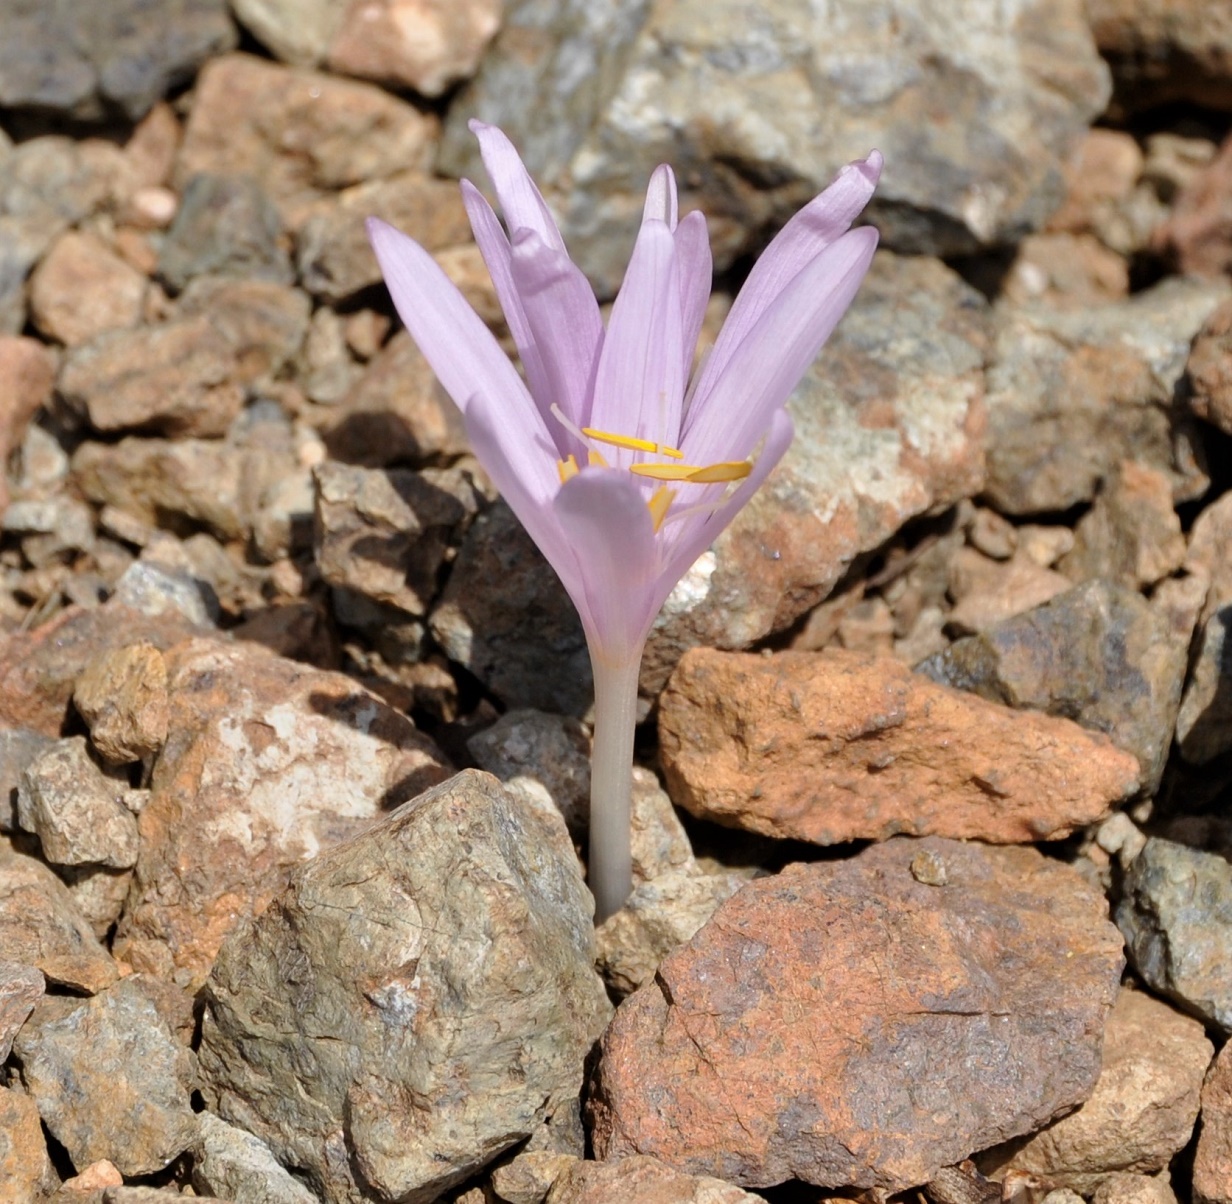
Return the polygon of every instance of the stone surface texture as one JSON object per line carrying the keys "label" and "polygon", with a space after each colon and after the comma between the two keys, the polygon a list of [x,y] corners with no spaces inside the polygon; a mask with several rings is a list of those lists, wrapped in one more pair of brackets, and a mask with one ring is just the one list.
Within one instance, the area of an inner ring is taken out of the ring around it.
{"label": "stone surface texture", "polygon": [[555,1180],[546,1198],[548,1204],[604,1204],[616,1200],[637,1200],[639,1204],[754,1204],[762,1198],[713,1177],[686,1174],[654,1158],[642,1156],[632,1156],[612,1162],[572,1161]]}
{"label": "stone surface texture", "polygon": [[544,1116],[580,1089],[583,1059],[611,1012],[593,968],[592,905],[562,822],[549,825],[488,775],[466,770],[354,840],[322,854],[294,873],[287,891],[258,919],[238,930],[224,947],[207,986],[201,1064],[207,1100],[219,1114],[262,1138],[286,1167],[306,1175],[329,1202],[391,1198],[425,1204],[534,1131]]}
{"label": "stone surface texture", "polygon": [[0,1204],[35,1204],[58,1185],[58,1178],[53,1168],[44,1138],[37,1104],[29,1096],[13,1088],[0,1086]]}
{"label": "stone surface texture", "polygon": [[[595,1153],[603,1159],[650,1153],[691,1174],[711,1174],[751,1188],[795,1177],[818,1184],[902,1191],[975,1150],[1033,1129],[1088,1097],[1098,1076],[1104,1023],[1117,993],[1122,964],[1120,937],[1105,919],[1105,903],[1074,871],[1025,848],[988,848],[931,838],[890,840],[846,861],[794,866],[738,891],[691,941],[663,962],[656,976],[622,1004],[604,1037],[590,1101]],[[911,872],[924,854],[947,883],[929,886]]]}
{"label": "stone surface texture", "polygon": [[698,649],[685,656],[660,701],[659,729],[664,768],[672,800],[695,815],[765,834],[830,844],[906,833],[1011,842],[1058,838],[1106,815],[1114,803],[1131,795],[1139,784],[1137,759],[1067,720],[1007,709],[914,675],[897,660],[833,649],[823,653],[783,652],[769,657]]}
{"label": "stone surface texture", "polygon": [[198,1114],[198,1131],[193,1147],[192,1187],[200,1194],[211,1194],[243,1204],[318,1204],[319,1198],[281,1166],[266,1145],[255,1136],[228,1124],[208,1111]]}
{"label": "stone surface texture", "polygon": [[1193,1164],[1193,1194],[1199,1204],[1225,1204],[1232,1199],[1232,1045],[1226,1043],[1209,1068],[1201,1093],[1201,1125]]}
{"label": "stone surface texture", "polygon": [[140,760],[158,751],[166,740],[168,719],[167,672],[163,655],[153,644],[135,642],[124,647],[104,652],[89,662],[75,684],[73,696],[74,706],[89,726],[91,746],[109,763],[122,764]]}
{"label": "stone surface texture", "polygon": [[15,1037],[45,990],[45,977],[36,967],[12,961],[0,961],[0,1060],[7,1061]]}

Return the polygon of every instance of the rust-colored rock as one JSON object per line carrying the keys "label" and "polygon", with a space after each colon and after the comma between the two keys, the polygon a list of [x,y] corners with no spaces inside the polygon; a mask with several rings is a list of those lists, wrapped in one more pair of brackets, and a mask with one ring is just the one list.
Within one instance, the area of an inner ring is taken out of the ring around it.
{"label": "rust-colored rock", "polygon": [[1193,1177],[1193,1196],[1201,1204],[1232,1204],[1232,1042],[1225,1045],[1208,1070],[1201,1094],[1201,1128],[1194,1160]]}
{"label": "rust-colored rock", "polygon": [[[55,365],[49,350],[36,339],[18,336],[0,335],[0,450],[0,465],[6,461],[11,450],[19,445],[30,421],[36,411],[50,399],[55,376]],[[8,504],[8,491],[4,473],[0,471],[0,508]]]}
{"label": "rust-colored rock", "polygon": [[119,648],[107,650],[91,660],[78,680],[74,690],[74,704],[90,728],[91,742],[105,760],[118,764],[140,760],[160,749],[167,735],[167,678],[165,661],[160,650],[150,643],[138,641]]}
{"label": "rust-colored rock", "polygon": [[697,816],[768,835],[803,839],[826,845],[861,838],[883,839],[896,834],[937,835],[1002,843],[1059,838],[1106,815],[1112,804],[1134,793],[1139,776],[1137,759],[1066,719],[1009,709],[917,676],[896,660],[831,649],[821,653],[783,652],[769,657],[696,649],[681,662],[661,700],[659,729],[664,767],[673,801]]}
{"label": "rust-colored rock", "polygon": [[1224,141],[1215,159],[1181,190],[1176,199],[1171,216],[1157,233],[1158,245],[1171,251],[1181,272],[1218,277],[1232,268],[1232,136]]}
{"label": "rust-colored rock", "polygon": [[68,231],[54,244],[33,275],[30,284],[30,308],[35,325],[47,336],[69,346],[77,345],[113,328],[137,325],[141,317],[143,300],[148,282],[145,277],[109,248],[95,235],[78,231]]}
{"label": "rust-colored rock", "polygon": [[1215,425],[1226,434],[1232,434],[1232,301],[1227,301],[1212,312],[1193,343],[1187,365],[1187,373],[1191,388],[1189,404],[1194,413]]}
{"label": "rust-colored rock", "polygon": [[37,1104],[29,1096],[8,1087],[0,1087],[0,1204],[32,1204],[54,1189],[59,1181],[51,1163],[43,1134]]}
{"label": "rust-colored rock", "polygon": [[1028,848],[991,848],[930,838],[892,840],[845,861],[792,865],[777,876],[751,882],[728,901],[688,944],[665,959],[656,976],[622,1004],[604,1037],[590,1104],[595,1152],[602,1160],[647,1153],[691,1174],[713,1175],[749,1188],[794,1178],[832,1187],[846,1185],[896,1192],[921,1183],[975,1150],[1033,1129],[1088,1097],[1098,1077],[1104,1023],[1117,993],[1123,961],[1119,936],[1106,919],[1106,902],[1075,871]]}

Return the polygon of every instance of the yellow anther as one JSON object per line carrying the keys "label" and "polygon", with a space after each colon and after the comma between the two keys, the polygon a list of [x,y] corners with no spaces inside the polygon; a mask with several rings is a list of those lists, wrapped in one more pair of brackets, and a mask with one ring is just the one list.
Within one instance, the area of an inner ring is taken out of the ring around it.
{"label": "yellow anther", "polygon": [[588,466],[605,468],[610,467],[608,463],[601,453],[593,449],[588,449]]}
{"label": "yellow anther", "polygon": [[676,448],[648,440],[601,431],[594,428],[582,427],[582,434],[595,441],[626,449],[646,452],[663,455],[675,459],[682,459],[684,453]]}
{"label": "yellow anther", "polygon": [[728,482],[745,478],[750,474],[752,466],[748,461],[722,462],[705,466],[650,464],[634,464],[629,467],[630,473],[657,480],[670,480],[694,483],[707,483]]}
{"label": "yellow anther", "polygon": [[652,517],[654,532],[658,532],[676,495],[676,491],[669,489],[665,486],[659,486],[647,501],[647,505]]}
{"label": "yellow anther", "polygon": [[566,460],[558,460],[558,472],[561,483],[565,483],[578,473],[579,469],[575,456],[571,453]]}

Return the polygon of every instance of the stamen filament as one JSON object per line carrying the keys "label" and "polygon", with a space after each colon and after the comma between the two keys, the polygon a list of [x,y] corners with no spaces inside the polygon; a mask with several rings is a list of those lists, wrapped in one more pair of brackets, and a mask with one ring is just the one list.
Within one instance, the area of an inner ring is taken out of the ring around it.
{"label": "stamen filament", "polygon": [[674,481],[683,481],[691,483],[713,483],[733,481],[743,479],[751,473],[752,465],[747,461],[723,462],[705,466],[662,464],[634,464],[629,466],[629,471],[633,474],[657,480]]}

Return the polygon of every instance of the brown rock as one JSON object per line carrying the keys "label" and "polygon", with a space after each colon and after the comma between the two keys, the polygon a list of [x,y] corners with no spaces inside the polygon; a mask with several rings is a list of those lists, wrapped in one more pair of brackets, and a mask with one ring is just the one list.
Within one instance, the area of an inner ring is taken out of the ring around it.
{"label": "brown rock", "polygon": [[1168,1171],[1155,1175],[1146,1175],[1129,1172],[1114,1172],[1102,1180],[1091,1199],[1091,1204],[1177,1204],[1177,1198],[1172,1188]]}
{"label": "brown rock", "polygon": [[1199,1204],[1228,1204],[1232,1199],[1232,1043],[1227,1043],[1209,1068],[1201,1093],[1201,1126],[1193,1166],[1193,1194]]}
{"label": "brown rock", "polygon": [[1030,236],[1022,242],[1004,287],[1004,295],[1009,300],[1019,304],[1038,302],[1066,307],[1079,307],[1127,297],[1129,290],[1129,263],[1125,257],[1106,247],[1092,234],[1050,233]]}
{"label": "brown rock", "polygon": [[[605,1035],[590,1101],[595,1153],[604,1160],[649,1153],[690,1174],[713,1174],[750,1188],[794,1178],[830,1186],[849,1185],[895,1192],[930,1180],[938,1169],[1011,1134],[1027,1132],[1087,1097],[1096,1082],[1104,1022],[1115,998],[1123,963],[1120,937],[1106,920],[1106,902],[1074,871],[1027,848],[988,848],[931,838],[923,842],[895,838],[844,861],[791,866],[776,876],[753,881],[723,905],[708,924],[621,1007]],[[926,885],[910,871],[923,853],[941,866],[946,886]]]}
{"label": "brown rock", "polygon": [[1105,1028],[1102,1070],[1093,1092],[1081,1107],[1024,1142],[980,1155],[979,1162],[984,1171],[1023,1171],[1089,1196],[1111,1172],[1155,1173],[1167,1167],[1173,1156],[1190,1142],[1199,1107],[1199,1092],[1214,1050],[1200,1023],[1145,993],[1124,989],[1119,996]]}
{"label": "brown rock", "polygon": [[732,1184],[711,1177],[686,1174],[653,1157],[633,1156],[612,1162],[572,1161],[556,1178],[547,1196],[547,1204],[608,1204],[613,1201],[636,1201],[640,1204],[754,1204],[762,1198],[746,1192]]}
{"label": "brown rock", "polygon": [[473,75],[490,40],[499,28],[505,0],[377,0],[351,0],[330,46],[327,65],[334,71],[412,89],[429,98],[439,96],[454,84]]}
{"label": "brown rock", "polygon": [[1129,200],[1143,171],[1144,155],[1135,138],[1124,131],[1095,127],[1084,135],[1069,158],[1065,168],[1066,196],[1064,203],[1049,219],[1047,231],[1080,234],[1099,231],[1124,203]]}
{"label": "brown rock", "polygon": [[150,643],[136,642],[122,647],[104,651],[90,661],[74,686],[73,703],[90,728],[91,743],[103,758],[117,765],[140,760],[159,750],[166,738],[168,702],[166,665],[160,650]]}
{"label": "brown rock", "polygon": [[14,1039],[36,1004],[45,992],[45,979],[43,973],[33,966],[11,961],[0,961],[0,1062],[7,1061]]}
{"label": "brown rock", "polygon": [[1043,604],[1071,587],[1072,582],[1060,573],[1039,565],[1024,549],[1007,561],[990,560],[972,548],[961,548],[952,557],[949,567],[949,592],[955,603],[948,619],[958,630],[965,632],[983,631],[997,623]]}
{"label": "brown rock", "polygon": [[33,1204],[57,1186],[58,1179],[51,1164],[43,1134],[37,1105],[29,1096],[7,1087],[0,1087],[0,1204]]}
{"label": "brown rock", "polygon": [[[84,1193],[98,1191],[105,1188],[123,1186],[123,1177],[113,1163],[106,1159],[100,1159],[84,1168],[81,1173],[65,1181],[61,1186],[62,1193]],[[64,1204],[58,1199],[56,1204]]]}
{"label": "brown rock", "polygon": [[137,124],[124,147],[124,154],[134,188],[160,188],[169,179],[181,138],[182,131],[174,109],[167,103],[159,102]]}
{"label": "brown rock", "polygon": [[1212,312],[1193,343],[1187,365],[1187,373],[1191,387],[1189,405],[1197,416],[1212,423],[1225,433],[1232,434],[1232,301],[1227,301]]}
{"label": "brown rock", "polygon": [[104,989],[118,978],[117,968],[77,910],[66,887],[43,863],[17,853],[0,850],[0,960],[37,967],[50,982],[91,993]]}
{"label": "brown rock", "polygon": [[1107,814],[1112,804],[1134,792],[1139,776],[1137,759],[1070,721],[1006,708],[914,675],[896,660],[830,650],[821,653],[783,652],[768,657],[697,649],[683,659],[660,701],[659,727],[664,769],[672,799],[695,815],[765,834],[831,844],[859,838],[884,839],[897,833],[933,834],[1003,843],[1058,838]]}
{"label": "brown rock", "polygon": [[260,913],[280,889],[290,868],[363,829],[377,815],[446,776],[439,752],[410,722],[346,677],[278,658],[253,644],[201,639],[184,642],[167,652],[168,738],[152,769],[150,800],[140,814],[141,849],[134,885],[116,937],[117,955],[194,987],[203,981],[223,939],[241,918]]}
{"label": "brown rock", "polygon": [[416,166],[426,167],[437,135],[438,122],[373,85],[343,80],[315,72],[279,66],[248,55],[236,54],[218,58],[205,65],[198,78],[194,101],[173,176],[179,188],[197,171],[220,171],[251,174],[280,209],[284,223],[295,231],[313,204],[331,192],[371,180],[388,177]]}
{"label": "brown rock", "polygon": [[1170,217],[1157,233],[1157,244],[1170,250],[1182,272],[1210,276],[1222,275],[1232,268],[1232,136],[1223,142],[1215,159],[1178,193]]}
{"label": "brown rock", "polygon": [[137,325],[140,320],[148,280],[92,234],[79,231],[68,231],[57,240],[32,276],[30,283],[30,307],[32,320],[43,334],[68,346],[84,343],[109,330]]}
{"label": "brown rock", "polygon": [[[26,428],[36,411],[50,399],[55,376],[55,364],[47,348],[36,339],[0,334],[0,466],[7,461],[9,453],[20,444]],[[8,490],[4,472],[0,472],[0,508],[8,505]]]}

